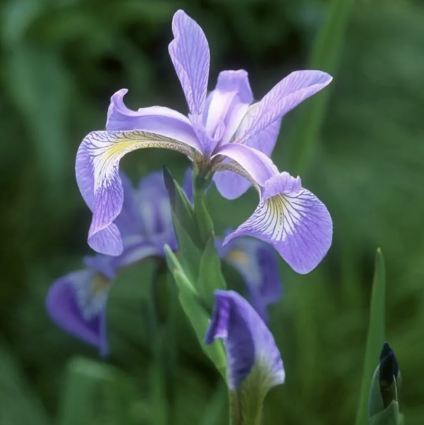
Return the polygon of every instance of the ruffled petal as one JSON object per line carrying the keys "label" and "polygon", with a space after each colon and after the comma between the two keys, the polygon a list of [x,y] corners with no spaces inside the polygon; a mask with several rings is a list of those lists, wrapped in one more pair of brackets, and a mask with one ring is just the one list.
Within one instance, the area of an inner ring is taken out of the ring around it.
{"label": "ruffled petal", "polygon": [[223,259],[233,266],[241,275],[245,281],[249,296],[250,303],[265,322],[268,320],[267,310],[267,306],[280,300],[282,293],[282,285],[279,273],[277,261],[274,250],[265,243],[257,239],[251,238],[242,238],[233,240],[223,248],[227,251],[217,250],[222,253]]}
{"label": "ruffled petal", "polygon": [[326,254],[331,245],[332,237],[332,220],[326,207],[317,197],[307,190],[301,187],[300,179],[291,177],[288,173],[284,172],[275,176],[265,183],[262,193],[261,200],[253,215],[236,230],[225,238],[224,245],[239,236],[253,236],[271,244],[296,272],[304,274],[309,272],[317,266]]}
{"label": "ruffled petal", "polygon": [[216,290],[215,295],[215,308],[210,325],[205,338],[205,342],[210,345],[216,338],[223,339],[226,348],[229,380],[229,386],[231,390],[237,389],[248,376],[255,366],[260,374],[260,383],[267,389],[284,382],[285,374],[280,354],[273,337],[261,318],[245,299],[233,291]]}
{"label": "ruffled petal", "polygon": [[112,96],[110,105],[108,110],[106,126],[107,131],[139,130],[156,133],[175,139],[180,140],[201,152],[201,146],[190,121],[186,116],[174,110],[164,107],[156,106],[138,109],[138,111],[132,111],[126,107],[123,100],[124,96],[128,91],[127,89],[121,89]]}
{"label": "ruffled petal", "polygon": [[222,155],[227,157],[236,162],[221,162],[215,167],[215,171],[219,171],[215,176],[215,184],[218,180],[220,194],[228,199],[236,199],[239,195],[239,181],[233,184],[233,174],[225,174],[221,171],[230,170],[239,174],[250,184],[260,185],[261,186],[274,175],[279,172],[269,157],[257,150],[244,145],[231,143],[222,146],[216,154],[212,158]]}
{"label": "ruffled petal", "polygon": [[98,347],[102,356],[107,355],[109,350],[106,335],[106,307],[109,285],[108,281],[93,271],[87,269],[71,273],[55,281],[48,292],[46,300],[46,308],[51,318],[60,328],[87,343]]}
{"label": "ruffled petal", "polygon": [[209,46],[206,37],[199,25],[184,12],[180,10],[175,13],[173,18],[172,27],[174,38],[169,47],[169,53],[175,69],[182,86],[189,108],[191,114],[196,115],[201,115],[204,109],[207,89],[210,61],[210,57]]}
{"label": "ruffled petal", "polygon": [[238,141],[245,143],[250,139],[265,129],[279,119],[304,100],[321,90],[331,82],[332,78],[329,74],[319,71],[297,71],[290,74],[275,86],[265,95],[263,99],[252,108],[252,113],[246,126],[243,133],[238,135]]}
{"label": "ruffled petal", "polygon": [[130,131],[116,131],[112,132],[102,131],[89,133],[79,147],[76,160],[76,177],[82,196],[93,213],[93,217],[88,238],[89,245],[98,252],[110,255],[118,255],[123,251],[123,246],[120,232],[117,226],[113,223],[122,210],[124,197],[121,177],[119,173],[119,161],[127,153],[136,149],[147,148],[163,148],[175,150],[193,158],[196,154],[194,149],[185,143],[159,134],[135,130]]}
{"label": "ruffled petal", "polygon": [[236,71],[224,71],[219,74],[217,85],[215,89],[211,94],[208,100],[208,108],[205,127],[208,134],[214,139],[220,141],[220,144],[228,143],[238,128],[249,107],[253,100],[253,95],[249,84],[247,71],[242,70]]}

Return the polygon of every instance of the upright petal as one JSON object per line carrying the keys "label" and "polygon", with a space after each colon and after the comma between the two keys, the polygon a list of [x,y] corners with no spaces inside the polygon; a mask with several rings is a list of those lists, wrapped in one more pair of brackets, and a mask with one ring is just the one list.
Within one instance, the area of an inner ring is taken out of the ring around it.
{"label": "upright petal", "polygon": [[91,270],[86,269],[71,273],[55,281],[50,288],[46,300],[47,311],[54,322],[62,329],[87,343],[98,347],[102,356],[107,355],[109,350],[106,335],[106,314],[105,310],[107,299],[109,284],[107,280],[98,274]]}
{"label": "upright petal", "polygon": [[332,76],[320,71],[297,71],[290,74],[271,89],[257,105],[252,108],[252,113],[243,133],[238,135],[238,141],[245,143],[254,136],[264,130],[291,110],[304,100],[321,90],[331,82]]}
{"label": "upright petal", "polygon": [[191,114],[196,115],[201,115],[204,109],[208,82],[210,59],[210,55],[208,43],[205,35],[199,25],[184,12],[180,10],[175,13],[173,20],[172,27],[174,38],[169,47],[169,53],[175,69],[182,86],[189,108]]}
{"label": "upright petal", "polygon": [[119,174],[119,161],[127,153],[136,149],[147,148],[162,148],[175,150],[184,154],[193,159],[197,155],[195,149],[184,142],[158,134],[136,130],[130,131],[115,131],[111,132],[101,131],[89,133],[79,147],[76,160],[76,174],[77,182],[83,197],[94,214],[89,232],[88,243],[95,250],[101,253],[112,255],[119,255],[123,249],[121,235],[117,226],[113,223],[122,210],[124,196],[121,178]]}
{"label": "upright petal", "polygon": [[[213,156],[212,159],[217,158],[220,154],[234,161],[232,162],[220,162],[213,169],[220,172],[216,174],[216,180],[218,178],[220,193],[229,200],[238,197],[239,182],[233,183],[233,175],[222,173],[227,170],[237,173],[245,179],[248,183],[263,186],[268,179],[279,172],[269,157],[257,150],[244,145],[230,143],[219,148],[218,153]],[[218,177],[220,173],[223,177]]]}
{"label": "upright petal", "polygon": [[245,299],[233,291],[216,290],[215,295],[215,308],[210,325],[205,338],[205,342],[210,345],[216,338],[223,339],[226,348],[229,380],[229,386],[231,390],[237,389],[249,375],[253,368],[256,367],[261,377],[260,382],[267,389],[284,382],[285,374],[280,354],[273,337],[261,318]]}
{"label": "upright petal", "polygon": [[174,110],[164,107],[156,106],[138,109],[138,111],[133,111],[127,108],[124,103],[123,98],[128,91],[127,89],[121,89],[112,96],[107,116],[106,129],[108,131],[140,130],[156,133],[182,141],[193,147],[194,149],[201,150],[201,146],[190,121],[186,116]]}
{"label": "upright petal", "polygon": [[[232,173],[229,171],[220,171],[214,175],[214,181],[218,190],[222,196],[228,199],[236,199],[245,193],[250,188],[251,183],[242,176]],[[252,137],[246,142],[244,144],[257,150],[265,154],[266,156],[271,157],[272,152],[276,143],[281,124],[281,119],[279,119]],[[249,112],[248,112],[235,136],[237,140],[238,134],[243,134],[243,123],[248,121]]]}
{"label": "upright petal", "polygon": [[246,71],[242,70],[236,71],[224,71],[219,74],[217,85],[215,89],[211,94],[209,99],[205,126],[207,131],[215,140],[219,140],[221,144],[228,143],[238,128],[249,107],[253,100],[253,96],[248,79],[248,75]]}
{"label": "upright petal", "polygon": [[222,255],[223,259],[233,266],[241,275],[245,281],[249,296],[250,303],[265,322],[268,320],[267,310],[267,306],[280,300],[282,293],[282,285],[279,273],[277,261],[274,250],[265,243],[255,238],[240,238],[232,241],[225,246],[225,252],[218,250]]}
{"label": "upright petal", "polygon": [[302,274],[307,273],[314,269],[326,254],[331,245],[332,237],[332,222],[327,208],[317,197],[307,190],[301,187],[300,178],[295,179],[285,172],[272,177],[263,188],[261,200],[253,215],[236,230],[225,238],[224,245],[239,236],[253,236],[271,244],[295,271]]}

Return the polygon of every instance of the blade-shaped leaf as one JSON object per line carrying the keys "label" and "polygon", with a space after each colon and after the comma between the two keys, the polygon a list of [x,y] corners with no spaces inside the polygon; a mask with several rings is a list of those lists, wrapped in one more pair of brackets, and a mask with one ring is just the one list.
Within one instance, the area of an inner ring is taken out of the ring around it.
{"label": "blade-shaped leaf", "polygon": [[361,388],[360,397],[356,421],[356,425],[363,425],[367,423],[368,417],[368,401],[369,387],[372,379],[376,364],[378,364],[381,347],[382,347],[385,340],[385,270],[383,254],[379,248],[376,254],[375,271],[372,289],[371,300],[370,316],[366,348],[365,360]]}
{"label": "blade-shaped leaf", "polygon": [[202,298],[205,302],[207,306],[212,306],[214,298],[213,292],[217,289],[226,289],[226,283],[221,270],[221,262],[215,247],[214,239],[210,238],[202,255],[200,265],[198,283],[198,287]]}

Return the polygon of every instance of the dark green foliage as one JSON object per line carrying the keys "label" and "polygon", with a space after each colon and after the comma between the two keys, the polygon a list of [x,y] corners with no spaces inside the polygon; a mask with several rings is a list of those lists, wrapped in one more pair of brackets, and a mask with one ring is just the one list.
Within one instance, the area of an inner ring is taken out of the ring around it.
{"label": "dark green foliage", "polygon": [[[104,128],[109,98],[117,88],[129,87],[127,106],[134,108],[159,104],[187,112],[180,87],[167,54],[172,13],[182,7],[203,26],[211,45],[211,89],[220,69],[248,69],[257,99],[290,71],[307,67],[313,40],[325,17],[327,1],[253,0],[157,1],[133,0],[4,0],[0,6],[0,125],[2,137],[0,188],[1,271],[0,314],[2,349],[0,385],[0,425],[51,424],[57,417],[60,394],[64,389],[66,362],[77,355],[97,360],[97,352],[61,332],[49,320],[44,310],[44,296],[52,280],[81,266],[80,258],[91,252],[86,244],[90,215],[79,194],[73,173],[76,149],[87,131]],[[369,1],[354,4],[322,131],[302,182],[325,202],[334,219],[334,243],[327,258],[314,272],[305,276],[296,275],[281,260],[281,271],[285,284],[285,298],[271,309],[270,327],[281,350],[287,373],[287,383],[272,390],[265,402],[265,424],[287,424],[336,425],[353,423],[358,405],[368,322],[375,247],[382,246],[387,266],[386,337],[395,348],[404,381],[399,391],[400,406],[408,424],[420,424],[423,418],[424,276],[422,225],[424,214],[424,122],[424,5],[419,1]],[[172,424],[225,424],[227,411],[221,379],[201,350],[180,306],[176,307],[174,324],[178,366],[173,379],[165,379],[167,388],[155,387],[157,367],[147,306],[150,299],[152,265],[146,264],[127,271],[113,287],[108,314],[112,356],[105,361],[120,369],[135,394],[131,415],[136,424],[162,424],[166,419],[152,416],[152,409],[165,391]],[[207,197],[217,234],[247,218],[256,206],[257,196],[254,190],[236,201],[224,201],[213,188]],[[154,150],[135,152],[121,162],[134,180],[166,164],[180,182],[188,161],[176,153]],[[273,159],[282,170],[293,171],[295,166],[286,154],[298,141],[288,137],[295,117],[306,104],[286,116]]]}

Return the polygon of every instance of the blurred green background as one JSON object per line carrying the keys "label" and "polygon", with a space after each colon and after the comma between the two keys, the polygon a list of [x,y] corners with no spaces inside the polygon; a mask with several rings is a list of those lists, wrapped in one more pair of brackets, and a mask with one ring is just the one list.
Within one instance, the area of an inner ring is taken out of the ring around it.
{"label": "blurred green background", "polygon": [[[255,96],[260,98],[289,71],[306,68],[320,59],[311,59],[315,37],[329,15],[329,1],[307,0],[182,0],[4,0],[0,6],[0,127],[1,131],[0,184],[1,283],[0,288],[0,425],[79,425],[62,418],[64,410],[95,409],[90,424],[166,424],[161,413],[171,398],[169,424],[224,424],[227,418],[226,391],[206,357],[202,353],[181,311],[172,334],[177,343],[177,368],[163,389],[151,325],[148,318],[152,263],[138,266],[122,277],[112,290],[108,313],[112,354],[104,366],[72,359],[79,355],[97,362],[97,351],[63,333],[51,323],[44,309],[44,296],[54,279],[82,266],[80,257],[91,253],[85,242],[91,215],[79,194],[74,177],[74,160],[77,147],[87,132],[104,127],[109,98],[117,89],[128,87],[127,103],[129,107],[164,105],[186,112],[184,97],[167,52],[173,13],[181,7],[202,25],[211,46],[211,90],[220,69],[247,69]],[[424,204],[424,5],[421,0],[339,0],[345,6],[346,28],[330,30],[320,53],[328,56],[339,42],[340,54],[329,60],[334,77],[321,133],[310,144],[301,137],[309,123],[300,121],[310,99],[285,118],[273,159],[280,169],[301,174],[303,183],[325,202],[334,219],[334,244],[319,268],[304,277],[296,274],[281,260],[281,272],[285,286],[284,300],[272,307],[270,324],[285,362],[287,383],[272,390],[266,401],[265,424],[353,424],[358,403],[368,319],[375,248],[382,247],[387,264],[387,338],[397,354],[403,378],[399,402],[409,424],[423,424],[424,412],[424,250],[423,226]],[[236,201],[223,200],[213,188],[208,197],[218,233],[245,220],[255,208],[257,195],[252,190]],[[143,149],[121,162],[134,180],[166,164],[179,179],[188,163],[184,157],[170,152]],[[81,369],[95,378],[110,373],[110,385],[97,386],[93,391],[76,378]],[[226,269],[231,284],[237,285],[237,275]],[[125,411],[126,418],[115,419],[115,410]]]}

